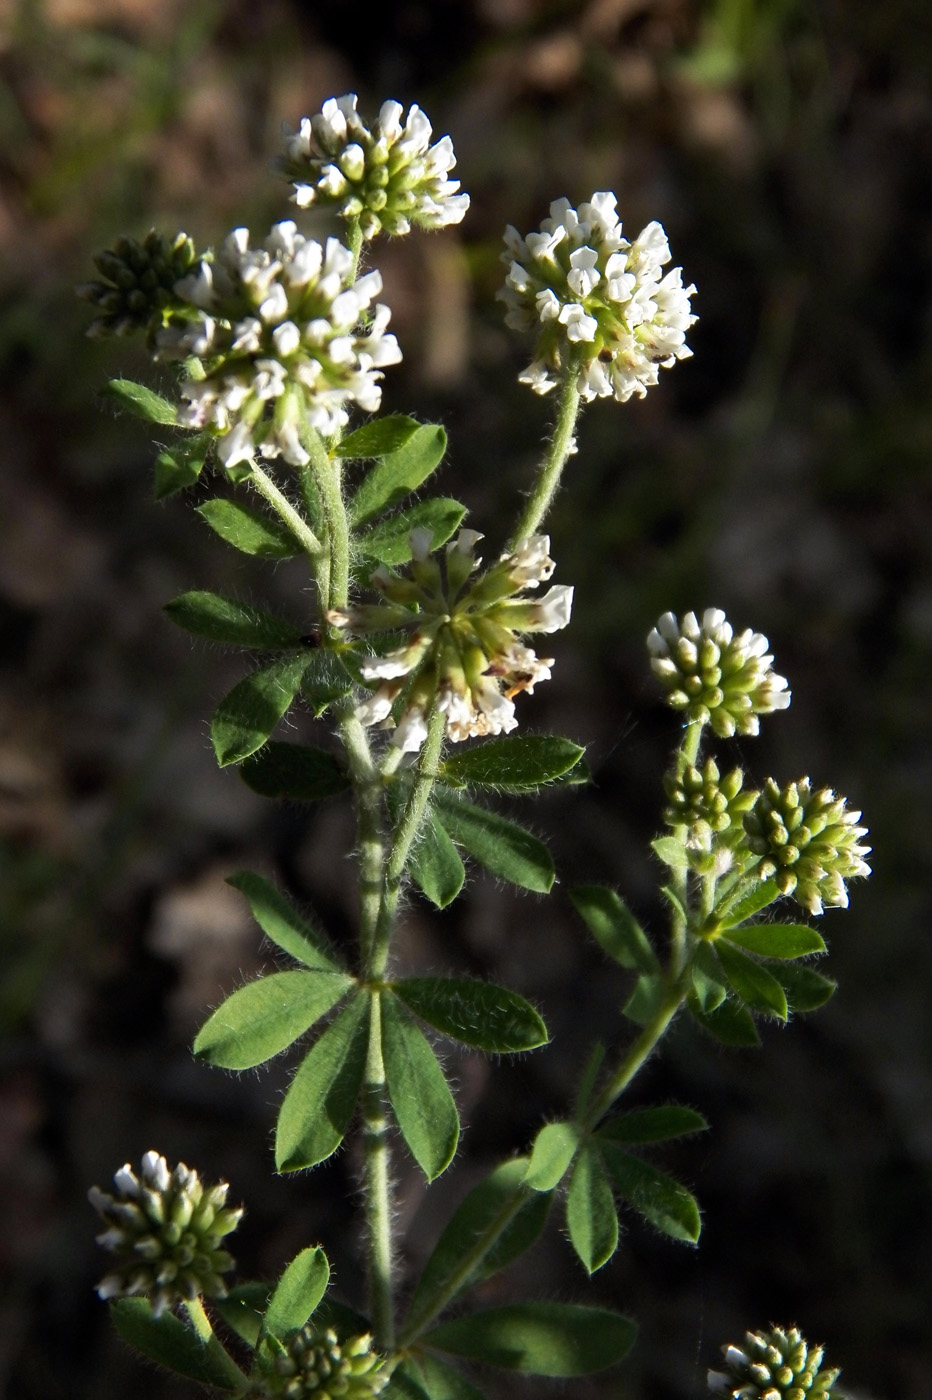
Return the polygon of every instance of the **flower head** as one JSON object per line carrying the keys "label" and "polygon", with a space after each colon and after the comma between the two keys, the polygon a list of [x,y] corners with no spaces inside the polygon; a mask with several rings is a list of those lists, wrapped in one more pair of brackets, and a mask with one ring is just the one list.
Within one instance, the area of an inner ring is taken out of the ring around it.
{"label": "flower head", "polygon": [[516,727],[514,696],[551,676],[552,658],[539,658],[520,638],[526,633],[560,631],[570,621],[573,588],[555,584],[539,599],[526,595],[552,576],[555,566],[549,555],[549,538],[540,534],[519,542],[512,551],[472,581],[479,564],[474,550],[482,535],[462,529],[440,559],[430,553],[430,532],[412,531],[410,577],[396,577],[380,568],[370,580],[383,596],[383,603],[330,614],[331,622],[358,632],[403,632],[403,643],[362,661],[361,675],[381,684],[356,710],[363,724],[397,721],[392,742],[406,752],[418,750],[426,737],[426,714],[436,705],[446,716],[447,735],[455,742],[476,736],[508,732]]}
{"label": "flower head", "polygon": [[144,329],[151,344],[169,311],[180,308],[182,303],[175,291],[175,284],[189,272],[198,259],[193,241],[182,232],[170,239],[152,230],[141,243],[129,237],[120,238],[112,248],[95,255],[94,263],[103,280],[85,283],[77,288],[78,294],[95,306],[99,314],[88,328],[87,334],[95,339],[110,335],[125,335]]}
{"label": "flower head", "polygon": [[144,1155],[137,1175],[127,1163],[114,1175],[115,1193],[111,1194],[92,1186],[88,1197],[108,1228],[96,1240],[115,1256],[111,1272],[104,1277],[96,1290],[102,1299],[139,1295],[150,1298],[154,1314],[199,1296],[224,1297],[227,1293],[221,1275],[233,1267],[232,1257],[221,1246],[221,1240],[236,1227],[243,1213],[242,1208],[229,1208],[225,1205],[229,1187],[225,1182],[206,1189],[195,1171],[180,1163],[170,1172],[164,1157],[151,1150]]}
{"label": "flower head", "polygon": [[691,311],[690,298],[696,287],[683,287],[681,268],[662,273],[671,256],[665,232],[659,222],[650,223],[632,243],[622,236],[614,193],[600,192],[574,210],[565,198],[554,202],[539,232],[522,237],[511,225],[506,231],[504,261],[510,266],[504,287],[498,294],[507,306],[506,325],[537,335],[533,359],[519,379],[541,395],[554,387],[569,364],[578,363],[578,389],[583,400],[612,396],[621,403],[658,382],[660,369],[692,354],[685,343],[685,333],[697,318]]}
{"label": "flower head", "polygon": [[872,850],[860,842],[869,832],[860,824],[861,811],[848,811],[845,800],[830,789],[813,790],[807,776],[780,789],[773,779],[768,779],[754,807],[744,817],[747,845],[760,859],[757,872],[762,880],[773,878],[783,895],[791,895],[812,914],[822,914],[823,906],[848,907],[848,897],[845,881],[872,873],[864,858]]}
{"label": "flower head", "polygon": [[749,629],[736,634],[720,609],[709,608],[703,613],[701,625],[692,611],[684,615],[681,622],[670,612],[664,614],[649,634],[647,641],[652,671],[665,688],[667,704],[683,712],[686,723],[710,724],[717,736],[756,735],[759,731],[759,715],[788,708],[791,697],[785,678],[774,673],[766,637]]}
{"label": "flower head", "polygon": [[347,406],[354,402],[368,412],[379,407],[381,368],[401,360],[395,336],[384,334],[390,315],[388,308],[377,303],[365,332],[360,327],[383,283],[375,270],[353,281],[353,256],[334,238],[324,246],[299,234],[292,220],[276,224],[262,244],[251,249],[247,229],[234,229],[213,258],[205,257],[174,289],[185,301],[185,313],[175,315],[156,338],[156,358],[173,361],[195,355],[204,371],[183,381],[180,394],[187,402],[179,413],[179,423],[192,428],[212,427],[220,438],[218,453],[227,467],[260,453],[267,457],[281,455],[291,464],[303,465],[309,458],[299,438],[303,421],[326,435],[340,429],[348,420]]}
{"label": "flower head", "polygon": [[405,235],[413,225],[430,230],[461,222],[469,206],[469,195],[456,193],[461,185],[447,176],[456,163],[451,140],[447,135],[431,146],[432,126],[421,109],[414,104],[402,121],[403,106],[395,101],[385,101],[370,129],[357,111],[357,96],[353,93],[326,101],[320,114],[301,120],[297,132],[286,131],[286,152],[280,168],[295,185],[294,201],[304,209],[312,204],[334,207],[346,221],[359,220],[364,239],[372,239],[380,232]]}
{"label": "flower head", "polygon": [[743,815],[752,807],[758,795],[755,791],[743,789],[744,774],[737,767],[722,777],[713,759],[708,757],[701,769],[687,763],[680,754],[676,771],[664,777],[664,785],[668,804],[663,813],[665,822],[673,828],[686,826],[686,851],[690,866],[700,873],[721,873],[722,864],[731,863],[731,853],[744,839]]}
{"label": "flower head", "polygon": [[728,1344],[722,1348],[727,1368],[726,1372],[708,1371],[708,1386],[713,1395],[739,1400],[827,1400],[831,1397],[841,1400],[841,1394],[835,1388],[840,1369],[822,1369],[823,1347],[810,1348],[797,1328],[782,1329],[773,1327],[768,1331],[746,1334],[743,1349]]}
{"label": "flower head", "polygon": [[284,1353],[275,1359],[275,1375],[270,1378],[270,1392],[284,1400],[329,1400],[344,1397],[348,1400],[374,1400],[387,1386],[390,1376],[380,1356],[372,1350],[372,1339],[369,1334],[355,1335],[340,1341],[332,1328],[320,1334],[310,1323],[291,1337]]}

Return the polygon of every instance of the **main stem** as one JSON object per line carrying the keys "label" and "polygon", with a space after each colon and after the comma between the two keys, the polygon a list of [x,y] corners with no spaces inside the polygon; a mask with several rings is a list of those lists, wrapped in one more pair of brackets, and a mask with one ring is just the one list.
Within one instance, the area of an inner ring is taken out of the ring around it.
{"label": "main stem", "polygon": [[556,494],[564,466],[572,448],[574,430],[580,407],[577,366],[574,360],[567,368],[561,391],[555,428],[539,476],[527,501],[513,536],[512,545],[536,533]]}
{"label": "main stem", "polygon": [[591,1131],[600,1121],[642,1068],[679,1010],[685,998],[685,991],[675,985],[670,990],[660,1007],[631,1046],[600,1093],[591,1101],[581,1125],[585,1131]]}
{"label": "main stem", "polygon": [[392,1352],[395,1344],[394,1305],[392,1277],[392,1225],[389,1130],[385,1107],[386,1088],[381,1036],[381,992],[376,990],[371,993],[370,1033],[363,1104],[365,1183],[365,1209],[369,1249],[368,1269],[370,1314],[376,1347],[384,1353]]}

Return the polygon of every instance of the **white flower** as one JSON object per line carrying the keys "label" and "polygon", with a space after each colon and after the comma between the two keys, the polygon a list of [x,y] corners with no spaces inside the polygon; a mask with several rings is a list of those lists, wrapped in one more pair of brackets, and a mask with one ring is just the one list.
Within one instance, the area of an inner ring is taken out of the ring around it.
{"label": "white flower", "polygon": [[659,371],[690,355],[684,335],[697,318],[689,305],[695,286],[683,287],[681,269],[661,272],[671,255],[664,230],[659,223],[651,222],[631,244],[623,237],[612,192],[599,192],[575,210],[566,199],[554,201],[539,233],[529,233],[524,240],[512,226],[506,230],[504,259],[509,269],[503,289],[497,294],[507,307],[506,324],[520,331],[537,333],[533,361],[518,379],[542,395],[552,390],[569,363],[577,363],[577,387],[583,400],[612,396],[621,403],[658,382]]}

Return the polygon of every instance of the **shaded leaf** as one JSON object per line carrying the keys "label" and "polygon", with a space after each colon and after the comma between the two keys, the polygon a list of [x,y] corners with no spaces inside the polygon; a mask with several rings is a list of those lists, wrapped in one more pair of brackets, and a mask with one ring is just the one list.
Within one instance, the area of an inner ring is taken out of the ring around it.
{"label": "shaded leaf", "polygon": [[241,762],[264,744],[293,701],[307,663],[306,656],[293,656],[279,660],[254,672],[236,685],[219,704],[211,720],[210,732],[217,762],[222,767]]}
{"label": "shaded leaf", "polygon": [[837,982],[807,967],[782,964],[776,964],[769,968],[784,990],[790,1008],[796,1012],[805,1013],[818,1009],[829,1000],[837,988]]}
{"label": "shaded leaf", "polygon": [[661,975],[645,975],[639,977],[630,996],[622,1009],[624,1015],[636,1024],[643,1026],[648,1024],[660,1010],[668,993],[666,983]]}
{"label": "shaded leaf", "polygon": [[272,798],[294,801],[312,801],[323,800],[347,789],[350,785],[348,774],[335,755],[317,748],[278,741],[271,741],[242,762],[241,778],[255,793]]}
{"label": "shaded leaf", "polygon": [[164,606],[164,610],[173,622],[189,632],[218,642],[258,649],[287,649],[302,645],[302,637],[298,629],[291,624],[262,610],[239,604],[220,595],[204,591],[192,591],[179,595]]}
{"label": "shaded leaf", "polygon": [[226,1391],[238,1389],[231,1377],[232,1362],[224,1359],[220,1344],[214,1338],[214,1345],[204,1344],[192,1330],[170,1312],[164,1312],[156,1318],[148,1301],[141,1298],[121,1298],[110,1303],[110,1313],[118,1335],[149,1359],[170,1370],[197,1381],[203,1385]]}
{"label": "shaded leaf", "polygon": [[575,1124],[568,1122],[555,1122],[542,1126],[535,1139],[524,1179],[524,1185],[533,1190],[548,1192],[554,1189],[562,1180],[573,1160],[579,1144],[579,1130]]}
{"label": "shaded leaf", "polygon": [[445,1077],[431,1046],[412,1019],[398,1004],[395,996],[387,995],[382,998],[382,1043],[388,1094],[398,1126],[413,1156],[429,1181],[435,1179],[449,1164],[455,1153],[459,1135],[459,1119],[455,1103]]}
{"label": "shaded leaf", "polygon": [[520,887],[538,893],[549,893],[555,878],[552,859],[545,845],[528,831],[507,819],[464,801],[445,796],[438,801],[437,817],[450,836],[481,864],[494,874]]}
{"label": "shaded leaf", "polygon": [[308,1247],[300,1252],[286,1267],[270,1298],[264,1321],[265,1330],[283,1342],[289,1335],[303,1327],[316,1309],[326,1291],[330,1274],[329,1262],[321,1247]]}
{"label": "shaded leaf", "polygon": [[727,940],[754,954],[769,957],[789,960],[815,953],[825,952],[825,943],[818,931],[807,925],[773,923],[754,925],[738,928],[728,928]]}
{"label": "shaded leaf", "polygon": [[714,1011],[724,1000],[727,994],[727,989],[722,969],[717,957],[709,943],[701,940],[694,950],[691,978],[696,997],[703,1011],[708,1012]]}
{"label": "shaded leaf", "polygon": [[744,953],[726,938],[721,937],[716,941],[715,949],[731,988],[746,1006],[763,1014],[773,1015],[784,1021],[787,1016],[787,1004],[785,994],[781,986],[769,971]]}
{"label": "shaded leaf", "polygon": [[601,1142],[604,1160],[616,1188],[623,1199],[656,1228],[674,1239],[693,1244],[697,1243],[701,1230],[701,1223],[697,1203],[689,1191],[669,1176],[641,1159],[622,1150],[603,1138]]}
{"label": "shaded leaf", "polygon": [[423,825],[408,868],[414,882],[436,907],[445,908],[458,896],[465,879],[465,869],[452,839],[431,811]]}
{"label": "shaded leaf", "polygon": [[742,923],[773,903],[780,897],[780,892],[774,880],[768,880],[755,886],[730,909],[723,921],[730,926]]}
{"label": "shaded leaf", "polygon": [[205,435],[198,434],[193,437],[182,441],[159,453],[154,465],[154,496],[157,501],[165,500],[176,493],[189,487],[197,481],[204,466],[210,439]]}
{"label": "shaded leaf", "polygon": [[578,764],[586,750],[566,738],[540,735],[507,735],[484,740],[476,746],[453,754],[440,764],[440,779],[454,786],[476,786],[514,793],[532,790],[562,777]]}
{"label": "shaded leaf", "polygon": [[411,439],[420,426],[416,420],[406,415],[394,414],[370,421],[346,436],[333,450],[333,455],[341,458],[376,459],[398,451]]}
{"label": "shaded leaf", "polygon": [[244,894],[250,904],[251,912],[265,935],[283,951],[312,969],[335,972],[342,970],[333,956],[322,933],[311,925],[270,881],[253,872],[241,871],[227,878],[227,883]]}
{"label": "shaded leaf", "polygon": [[617,1248],[619,1231],[617,1214],[611,1186],[597,1148],[591,1143],[586,1143],[580,1153],[574,1167],[567,1196],[566,1219],[570,1240],[577,1255],[590,1275],[607,1263]]}
{"label": "shaded leaf", "polygon": [[460,1372],[439,1358],[424,1352],[412,1363],[415,1367],[424,1392],[431,1400],[485,1400],[482,1392]]}
{"label": "shaded leaf", "polygon": [[[375,516],[397,504],[424,482],[438,466],[446,451],[447,437],[443,428],[434,424],[415,425],[414,430],[403,444],[388,454],[380,453],[381,459],[365,476],[349,506],[350,522],[357,527],[371,521]],[[433,520],[425,520],[425,524],[433,525]],[[372,424],[373,430],[380,425]]]}
{"label": "shaded leaf", "polygon": [[177,421],[177,412],[175,406],[154,391],[141,384],[125,379],[113,379],[100,391],[101,397],[112,400],[129,413],[144,420],[162,425],[175,425]]}
{"label": "shaded leaf", "polygon": [[308,665],[301,682],[301,692],[316,718],[320,718],[332,704],[347,695],[352,689],[353,681],[342,661],[332,650],[322,647],[310,652]]}
{"label": "shaded leaf", "polygon": [[466,513],[466,507],[451,498],[435,497],[403,510],[358,535],[356,541],[359,552],[367,557],[392,566],[402,564],[411,560],[411,551],[408,537],[411,531],[417,528],[429,529],[432,534],[432,548],[436,549],[451,537],[459,527]]}
{"label": "shaded leaf", "polygon": [[273,517],[251,509],[238,502],[222,498],[214,498],[195,508],[207,523],[226,543],[249,555],[271,559],[286,559],[301,553],[302,547],[285,525]]}
{"label": "shaded leaf", "polygon": [[571,1377],[595,1373],[622,1360],[633,1344],[637,1330],[633,1321],[606,1309],[550,1302],[528,1302],[480,1312],[439,1325],[425,1339],[432,1346],[475,1360],[526,1373],[557,1377]]}
{"label": "shaded leaf", "polygon": [[257,1344],[270,1291],[270,1285],[263,1282],[247,1282],[230,1289],[225,1298],[214,1300],[214,1305],[230,1329],[253,1349]]}
{"label": "shaded leaf", "polygon": [[672,1140],[708,1129],[708,1123],[702,1114],[689,1107],[677,1104],[668,1104],[633,1110],[602,1124],[596,1134],[601,1139],[619,1144],[640,1145]]}
{"label": "shaded leaf", "polygon": [[673,888],[668,885],[660,886],[660,892],[668,902],[674,913],[681,920],[684,927],[688,924],[689,921],[687,912],[679,896]]}
{"label": "shaded leaf", "polygon": [[750,1012],[730,996],[711,1012],[705,1012],[694,995],[689,995],[687,1005],[696,1022],[722,1044],[737,1048],[756,1047],[760,1045],[760,1038]]}
{"label": "shaded leaf", "polygon": [[282,1172],[313,1166],[329,1157],[339,1146],[348,1128],[361,1088],[367,1055],[369,1024],[369,997],[361,994],[353,1000],[323,1032],[297,1071],[283,1101],[276,1128],[275,1165]]}
{"label": "shaded leaf", "polygon": [[418,1016],[451,1038],[491,1053],[511,1053],[536,1048],[548,1042],[547,1029],[540,1016],[526,1000],[513,991],[473,979],[455,978],[407,978],[391,984],[394,992]]}
{"label": "shaded leaf", "polygon": [[236,991],[216,1009],[198,1033],[193,1046],[194,1054],[219,1067],[241,1071],[262,1064],[287,1048],[338,1002],[354,984],[351,978],[340,973],[294,970],[275,973],[255,980]]}
{"label": "shaded leaf", "polygon": [[592,934],[605,952],[623,967],[648,973],[657,972],[659,965],[645,933],[615,890],[603,886],[586,885],[573,887],[569,892],[570,898]]}

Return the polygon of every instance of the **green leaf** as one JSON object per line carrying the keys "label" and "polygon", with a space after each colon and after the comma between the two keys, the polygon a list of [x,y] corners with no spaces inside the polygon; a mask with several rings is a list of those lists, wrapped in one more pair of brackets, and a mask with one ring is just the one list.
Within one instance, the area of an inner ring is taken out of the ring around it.
{"label": "green leaf", "polygon": [[622,1009],[624,1015],[636,1024],[642,1026],[647,1025],[660,1010],[668,991],[666,984],[661,975],[645,975],[639,977],[630,996]]}
{"label": "green leaf", "polygon": [[365,477],[349,506],[350,522],[357,527],[370,521],[379,514],[395,505],[423,483],[438,466],[446,451],[447,439],[444,429],[435,424],[417,426],[403,445],[389,454],[379,453],[382,459]]}
{"label": "green leaf", "polygon": [[716,941],[715,949],[732,990],[746,1006],[763,1014],[773,1015],[785,1021],[788,1011],[785,993],[780,985],[769,971],[744,953],[727,939],[721,937]]}
{"label": "green leaf", "polygon": [[113,379],[100,391],[101,396],[112,400],[132,415],[160,425],[175,425],[177,421],[177,412],[175,406],[152,390],[141,384],[125,379]]}
{"label": "green leaf", "polygon": [[264,1063],[288,1047],[345,995],[353,984],[353,979],[339,973],[293,970],[258,978],[235,992],[214,1011],[197,1035],[193,1048],[194,1054],[219,1067],[235,1070],[244,1070]]}
{"label": "green leaf", "polygon": [[453,1298],[473,1284],[493,1275],[522,1255],[538,1239],[549,1212],[550,1195],[523,1190],[523,1182],[529,1159],[522,1157],[505,1161],[468,1194],[452,1216],[427,1262],[414,1290],[404,1331],[416,1330],[419,1318],[429,1315],[435,1299],[446,1295],[453,1282],[457,1283]]}
{"label": "green leaf", "polygon": [[248,1282],[232,1288],[223,1299],[214,1300],[214,1304],[225,1322],[249,1347],[254,1348],[258,1341],[271,1287],[263,1282]]}
{"label": "green leaf", "polygon": [[239,604],[220,595],[204,591],[191,591],[178,596],[164,606],[164,610],[173,622],[189,632],[222,643],[258,649],[281,649],[294,648],[303,644],[301,633],[293,625],[262,610]]}
{"label": "green leaf", "polygon": [[660,892],[666,899],[673,911],[675,915],[681,919],[685,927],[689,921],[687,912],[680,897],[672,887],[668,885],[660,886]]}
{"label": "green leaf", "polygon": [[210,732],[217,762],[222,767],[241,762],[264,744],[293,701],[308,661],[304,656],[292,656],[280,659],[254,672],[234,687],[220,703],[211,719]]}
{"label": "green leaf", "polygon": [[617,893],[606,886],[576,886],[569,891],[571,901],[604,951],[623,967],[648,973],[656,972],[659,967],[657,959],[642,928]]}
{"label": "green leaf", "polygon": [[549,1192],[559,1185],[573,1161],[579,1142],[579,1130],[575,1124],[568,1122],[554,1122],[543,1126],[538,1133],[533,1146],[524,1181],[525,1186],[535,1191]]}
{"label": "green leaf", "polygon": [[358,535],[356,541],[360,554],[391,566],[403,564],[411,559],[409,533],[416,528],[429,529],[432,533],[431,548],[435,549],[446,542],[458,529],[466,513],[466,507],[451,498],[437,497],[419,503],[392,516]]}
{"label": "green leaf", "polygon": [[482,1392],[460,1372],[449,1365],[438,1357],[422,1352],[411,1364],[415,1367],[424,1392],[432,1400],[485,1400]]}
{"label": "green leaf", "polygon": [[707,1013],[693,994],[686,999],[689,1010],[699,1025],[721,1043],[734,1048],[756,1047],[760,1045],[760,1038],[750,1012],[733,998],[729,997],[713,1010]]}
{"label": "green leaf", "polygon": [[409,863],[409,871],[414,882],[437,908],[445,908],[458,896],[465,879],[465,868],[453,842],[432,811],[421,828],[419,839]]}
{"label": "green leaf", "polygon": [[293,906],[270,881],[253,872],[241,871],[227,878],[227,883],[245,895],[249,903],[253,916],[266,936],[283,951],[309,968],[323,971],[338,972],[342,970],[329,949],[323,934],[304,919]]}
{"label": "green leaf", "polygon": [[141,1298],[121,1298],[110,1303],[110,1314],[119,1336],[149,1359],[168,1369],[205,1385],[225,1391],[235,1391],[237,1387],[231,1376],[232,1363],[214,1338],[214,1345],[204,1344],[192,1330],[170,1312],[164,1312],[156,1318],[148,1301]]}
{"label": "green leaf", "polygon": [[298,1069],[284,1098],[277,1123],[275,1154],[277,1168],[281,1173],[313,1166],[329,1157],[339,1146],[348,1128],[361,1089],[367,1054],[369,1026],[369,996],[361,995],[353,1000],[324,1031]]}
{"label": "green leaf", "polygon": [[287,1266],[273,1292],[264,1319],[264,1330],[282,1341],[305,1325],[326,1292],[330,1274],[329,1262],[321,1247],[308,1247],[301,1251]]}
{"label": "green leaf", "polygon": [[663,863],[673,870],[688,870],[688,858],[683,841],[674,836],[663,836],[651,841],[651,848]]}
{"label": "green leaf", "polygon": [[691,1108],[676,1103],[633,1110],[603,1124],[596,1133],[600,1139],[619,1144],[640,1145],[672,1140],[708,1129],[708,1124],[703,1115]]}
{"label": "green leaf", "polygon": [[548,1042],[547,1029],[540,1016],[526,1000],[511,990],[472,979],[454,978],[408,978],[392,983],[392,990],[415,1014],[450,1038],[491,1053],[513,1053],[536,1048]]}
{"label": "green leaf", "polygon": [[550,1302],[530,1302],[483,1311],[439,1325],[425,1339],[431,1346],[478,1361],[521,1372],[556,1377],[573,1377],[597,1372],[617,1363],[628,1353],[636,1337],[636,1325],[626,1317],[606,1309]]}
{"label": "green leaf", "polygon": [[578,764],[586,750],[566,738],[540,735],[508,735],[484,740],[480,744],[457,753],[442,762],[439,769],[441,780],[455,787],[474,786],[515,793],[531,790],[562,777]]}
{"label": "green leaf", "polygon": [[398,1126],[413,1156],[429,1181],[435,1179],[449,1164],[455,1153],[459,1135],[459,1117],[448,1084],[431,1046],[417,1026],[391,994],[382,998],[382,1043],[388,1094]]}
{"label": "green leaf", "polygon": [[708,1012],[714,1011],[724,1000],[727,994],[727,989],[721,965],[709,942],[700,941],[694,950],[691,977],[696,997],[703,1011]]}
{"label": "green leaf", "polygon": [[674,1239],[693,1244],[697,1243],[701,1230],[701,1222],[697,1203],[689,1191],[666,1174],[641,1159],[621,1150],[613,1144],[602,1139],[603,1158],[616,1187],[623,1199],[656,1228]]}
{"label": "green leaf", "polygon": [[154,474],[154,496],[157,501],[163,500],[191,486],[198,480],[207,456],[209,438],[201,433],[186,439],[159,453],[155,461]]}
{"label": "green leaf", "polygon": [[581,1119],[585,1117],[596,1083],[599,1071],[605,1058],[606,1048],[601,1042],[595,1042],[581,1077],[576,1097],[575,1110],[576,1119]]}
{"label": "green leaf", "polygon": [[549,893],[556,876],[549,851],[535,836],[513,822],[463,800],[440,796],[436,815],[450,836],[481,864],[494,874],[520,887],[538,893]]}
{"label": "green leaf", "polygon": [[772,958],[790,960],[811,954],[825,952],[826,946],[820,934],[813,928],[806,925],[773,923],[756,925],[728,929],[727,940],[754,954]]}
{"label": "green leaf", "polygon": [[723,921],[729,926],[741,924],[780,898],[780,892],[774,880],[769,880],[756,885],[729,910]]}
{"label": "green leaf", "polygon": [[242,763],[241,777],[250,789],[263,796],[292,801],[313,801],[322,800],[346,790],[350,784],[348,775],[336,756],[318,748],[271,740]]}
{"label": "green leaf", "polygon": [[301,553],[301,546],[284,524],[270,516],[253,510],[238,502],[216,497],[195,508],[207,523],[225,542],[247,554],[270,559],[286,559]]}
{"label": "green leaf", "polygon": [[339,656],[329,649],[321,647],[311,652],[307,668],[301,683],[301,692],[316,718],[320,718],[332,704],[351,692],[353,681]]}
{"label": "green leaf", "polygon": [[570,1183],[567,1199],[566,1218],[570,1239],[578,1257],[590,1275],[607,1263],[617,1249],[619,1229],[612,1189],[597,1149],[592,1143],[586,1143],[577,1157]]}
{"label": "green leaf", "polygon": [[829,1000],[837,988],[837,983],[808,967],[783,964],[775,964],[770,969],[777,980],[784,989],[790,1009],[802,1013],[810,1012],[819,1008]]}
{"label": "green leaf", "polygon": [[340,458],[375,459],[398,452],[412,438],[419,428],[417,420],[405,415],[395,414],[370,421],[348,435],[333,450],[333,455]]}

